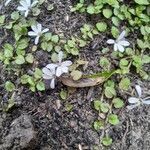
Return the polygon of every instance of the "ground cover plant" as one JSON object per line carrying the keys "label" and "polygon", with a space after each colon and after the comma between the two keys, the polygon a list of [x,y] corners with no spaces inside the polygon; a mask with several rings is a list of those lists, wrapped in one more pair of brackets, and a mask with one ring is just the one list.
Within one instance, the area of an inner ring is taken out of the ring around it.
{"label": "ground cover plant", "polygon": [[1,0],[0,5],[0,87],[1,92],[0,97],[0,128],[1,132],[0,149],[4,150],[11,149],[38,149],[42,150],[47,149],[75,149],[84,150],[88,149],[93,150],[110,149],[141,149],[145,150],[150,149],[149,132],[150,78],[149,76],[150,64],[149,46],[150,47],[150,0],[135,0],[131,1],[115,0],[81,0],[77,1],[67,0]]}

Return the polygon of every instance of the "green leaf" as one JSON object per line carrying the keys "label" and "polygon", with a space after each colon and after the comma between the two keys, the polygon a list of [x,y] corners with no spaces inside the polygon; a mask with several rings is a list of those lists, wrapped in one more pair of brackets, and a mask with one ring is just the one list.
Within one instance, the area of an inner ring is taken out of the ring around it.
{"label": "green leaf", "polygon": [[34,77],[37,79],[41,79],[42,78],[42,74],[44,74],[41,72],[43,71],[38,68],[35,68]]}
{"label": "green leaf", "polygon": [[98,120],[97,119],[94,123],[94,128],[95,130],[104,129],[104,121]]}
{"label": "green leaf", "polygon": [[45,33],[44,38],[44,40],[49,41],[50,41],[52,37],[52,33]]}
{"label": "green leaf", "polygon": [[100,111],[101,105],[101,101],[99,100],[94,100],[94,106],[95,110]]}
{"label": "green leaf", "polygon": [[98,30],[98,31],[103,32],[105,32],[107,28],[107,24],[104,22],[100,22],[96,24],[96,26]]}
{"label": "green leaf", "polygon": [[116,96],[116,89],[115,91],[114,87],[106,87],[105,90],[105,96],[108,98],[114,98],[112,97]]}
{"label": "green leaf", "polygon": [[45,84],[41,81],[39,81],[36,86],[37,90],[40,91],[44,91],[45,89]]}
{"label": "green leaf", "polygon": [[128,78],[123,78],[120,82],[119,84],[119,88],[123,90],[128,90],[130,86],[131,82],[130,84],[130,79]]}
{"label": "green leaf", "polygon": [[107,19],[111,17],[113,13],[111,9],[103,9],[103,14]]}
{"label": "green leaf", "polygon": [[119,98],[114,98],[112,102],[113,102],[115,108],[122,108],[124,105],[124,101]]}
{"label": "green leaf", "polygon": [[142,5],[149,5],[150,3],[148,0],[134,0],[137,4]]}
{"label": "green leaf", "polygon": [[34,89],[36,84],[33,77],[29,76],[27,79],[28,83],[32,86],[30,87],[34,87]]}
{"label": "green leaf", "polygon": [[48,43],[47,42],[43,42],[41,43],[41,47],[43,50],[47,50],[48,46]]}
{"label": "green leaf", "polygon": [[32,12],[33,16],[38,16],[41,12],[42,11],[38,8],[36,7],[32,9]]}
{"label": "green leaf", "polygon": [[119,124],[119,120],[117,115],[114,114],[110,114],[108,117],[108,122],[113,125],[115,125]]}
{"label": "green leaf", "polygon": [[24,75],[22,75],[21,78],[21,83],[23,84],[27,84],[28,82],[28,78],[30,78],[30,76],[26,74]]}
{"label": "green leaf", "polygon": [[29,43],[28,44],[28,40],[29,39],[25,38],[20,40],[17,42],[17,49],[21,49],[22,50],[26,48],[27,48]]}
{"label": "green leaf", "polygon": [[82,76],[82,72],[77,70],[73,70],[71,73],[71,75],[73,78],[73,80],[79,80]]}
{"label": "green leaf", "polygon": [[59,36],[58,35],[54,35],[51,37],[51,41],[55,43],[58,43],[59,41]]}
{"label": "green leaf", "polygon": [[103,57],[101,59],[100,57],[100,62],[99,63],[102,68],[108,71],[111,65],[111,64],[107,58]]}
{"label": "green leaf", "polygon": [[0,24],[4,24],[5,20],[6,15],[5,17],[5,15],[0,15]]}
{"label": "green leaf", "polygon": [[15,105],[15,101],[13,96],[8,100],[8,104],[7,107],[5,111],[7,112]]}
{"label": "green leaf", "polygon": [[93,5],[89,5],[87,8],[87,12],[90,14],[94,14],[95,10],[94,6]]}
{"label": "green leaf", "polygon": [[15,62],[16,64],[20,65],[25,63],[25,60],[23,56],[22,55],[18,55],[15,59],[16,59]]}
{"label": "green leaf", "polygon": [[61,90],[60,95],[61,99],[66,100],[67,98],[67,92],[63,90]]}
{"label": "green leaf", "polygon": [[13,56],[13,49],[14,49],[12,45],[8,43],[7,42],[4,46],[4,56],[8,58],[14,57]]}
{"label": "green leaf", "polygon": [[100,109],[103,113],[107,113],[109,110],[109,104],[107,103],[101,103],[100,108]]}
{"label": "green leaf", "polygon": [[15,90],[15,86],[11,81],[7,81],[5,84],[5,89],[9,92],[13,92],[11,91]]}
{"label": "green leaf", "polygon": [[120,68],[125,67],[127,67],[129,63],[128,60],[127,61],[125,58],[121,59],[119,66],[120,64]]}
{"label": "green leaf", "polygon": [[98,100],[95,100],[94,103],[94,108],[98,111],[102,111],[100,112],[107,113],[109,110],[109,104],[108,103],[104,103]]}
{"label": "green leaf", "polygon": [[53,4],[49,4],[47,8],[47,10],[51,11],[52,10],[54,9],[54,5]]}
{"label": "green leaf", "polygon": [[112,139],[111,138],[107,136],[108,137],[103,137],[102,142],[103,145],[106,146],[110,146],[112,143]]}
{"label": "green leaf", "polygon": [[11,14],[11,19],[15,20],[15,21],[19,19],[19,13],[16,11]]}
{"label": "green leaf", "polygon": [[28,63],[33,63],[34,59],[33,55],[30,53],[29,52],[25,58]]}
{"label": "green leaf", "polygon": [[142,62],[143,64],[147,64],[150,63],[150,56],[146,55],[143,55]]}
{"label": "green leaf", "polygon": [[120,33],[118,28],[114,26],[112,26],[111,31],[112,34],[114,38],[117,38],[119,34]]}
{"label": "green leaf", "polygon": [[118,27],[120,25],[120,21],[118,17],[112,17],[112,21],[114,25]]}

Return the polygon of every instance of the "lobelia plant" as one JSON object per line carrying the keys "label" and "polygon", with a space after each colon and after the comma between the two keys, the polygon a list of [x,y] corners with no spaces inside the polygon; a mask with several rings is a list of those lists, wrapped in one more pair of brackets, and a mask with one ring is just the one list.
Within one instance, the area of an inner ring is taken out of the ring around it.
{"label": "lobelia plant", "polygon": [[111,39],[107,40],[108,45],[109,44],[113,44],[114,46],[114,51],[118,51],[117,50],[121,52],[124,52],[125,50],[124,46],[125,47],[126,47],[130,45],[130,44],[126,39],[125,41],[125,36],[126,32],[124,31],[123,31],[116,40]]}
{"label": "lobelia plant", "polygon": [[130,97],[128,100],[128,101],[130,105],[126,106],[128,107],[126,108],[130,110],[142,104],[144,104],[149,105],[150,103],[150,97],[142,98],[142,90],[140,86],[138,85],[136,85],[135,88],[138,96],[136,97]]}
{"label": "lobelia plant", "polygon": [[63,57],[63,53],[61,50],[58,54],[58,63],[55,64],[53,63],[46,65],[47,66],[42,69],[43,73],[43,78],[47,80],[51,80],[50,86],[53,90],[55,87],[55,81],[56,77],[60,77],[63,73],[68,73],[69,69],[69,66],[73,64],[72,63],[71,61],[66,61],[62,62]]}
{"label": "lobelia plant", "polygon": [[36,0],[35,2],[34,0],[32,4],[31,1],[32,0],[21,0],[20,3],[21,6],[18,6],[17,9],[18,10],[22,12],[24,12],[24,16],[27,17],[29,13],[29,12],[32,8],[33,7],[39,2]]}
{"label": "lobelia plant", "polygon": [[42,25],[38,23],[36,25],[32,25],[31,27],[33,31],[28,32],[28,35],[31,36],[36,37],[35,40],[35,44],[36,46],[39,42],[39,38],[43,35],[42,34],[47,32],[50,30],[47,28],[46,27],[43,31],[42,29]]}

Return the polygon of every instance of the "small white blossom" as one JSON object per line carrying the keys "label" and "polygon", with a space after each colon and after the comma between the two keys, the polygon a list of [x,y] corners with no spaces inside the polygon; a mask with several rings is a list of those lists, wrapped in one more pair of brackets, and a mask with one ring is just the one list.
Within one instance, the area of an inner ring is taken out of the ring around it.
{"label": "small white blossom", "polygon": [[21,0],[20,3],[21,6],[18,6],[17,9],[18,10],[22,12],[24,12],[25,17],[27,17],[29,13],[29,12],[32,8],[33,7],[39,2],[36,0],[32,2],[34,3],[31,3],[31,0]]}
{"label": "small white blossom", "polygon": [[72,63],[71,61],[64,61],[62,62],[63,57],[63,53],[61,50],[58,54],[58,61],[56,71],[56,76],[59,77],[64,73],[68,73],[69,69],[69,66],[73,64]]}
{"label": "small white blossom", "polygon": [[116,40],[111,39],[107,40],[108,45],[109,44],[113,44],[114,46],[114,51],[118,51],[117,50],[121,52],[124,52],[125,48],[123,47],[126,47],[130,45],[130,43],[129,42],[125,40],[125,33],[126,35],[125,31],[123,31]]}
{"label": "small white blossom", "polygon": [[51,80],[50,85],[50,86],[53,90],[55,87],[56,72],[56,69],[54,69],[58,66],[54,64],[48,64],[47,66],[42,69],[43,74],[43,78],[47,80]]}
{"label": "small white blossom", "polygon": [[142,98],[142,90],[140,86],[138,85],[135,86],[135,87],[138,97],[130,97],[128,100],[128,102],[131,104],[126,107],[130,110],[140,105],[141,104],[145,104],[149,105],[150,103],[150,97]]}
{"label": "small white blossom", "polygon": [[28,32],[28,35],[31,36],[36,37],[35,40],[35,44],[37,45],[39,41],[39,39],[42,35],[42,34],[47,32],[50,30],[47,28],[43,30],[42,29],[42,25],[38,23],[36,25],[32,25],[31,27],[33,31]]}
{"label": "small white blossom", "polygon": [[10,2],[12,0],[8,0],[5,2],[5,6],[7,6]]}

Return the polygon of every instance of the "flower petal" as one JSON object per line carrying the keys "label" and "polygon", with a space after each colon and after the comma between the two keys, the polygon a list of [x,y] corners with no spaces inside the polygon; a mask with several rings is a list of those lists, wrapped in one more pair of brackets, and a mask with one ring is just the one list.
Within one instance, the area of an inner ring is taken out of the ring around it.
{"label": "flower petal", "polygon": [[71,64],[72,66],[72,62],[70,61],[65,61],[61,63],[61,66],[66,67],[70,66]]}
{"label": "flower petal", "polygon": [[54,77],[51,81],[50,86],[53,90],[55,87],[55,80]]}
{"label": "flower petal", "polygon": [[37,33],[33,32],[34,31],[29,31],[28,34],[30,36],[37,36]]}
{"label": "flower petal", "polygon": [[112,39],[110,39],[106,41],[108,42],[106,43],[110,44],[114,44],[116,42]]}
{"label": "flower petal", "polygon": [[143,104],[145,104],[150,105],[150,99],[146,100],[142,100]]}
{"label": "flower petal", "polygon": [[118,49],[118,47],[116,43],[114,45],[114,51],[117,51]]}
{"label": "flower petal", "polygon": [[35,39],[35,44],[36,46],[39,42],[39,38],[41,37],[37,36]]}
{"label": "flower petal", "polygon": [[122,45],[117,44],[118,49],[120,52],[124,52],[125,49],[124,48]]}
{"label": "flower petal", "polygon": [[58,54],[58,62],[61,63],[63,58],[63,52],[61,50]]}
{"label": "flower petal", "polygon": [[68,73],[69,68],[67,67],[62,67],[61,69],[63,73]]}
{"label": "flower petal", "polygon": [[124,40],[120,41],[117,43],[123,46],[129,46],[131,44],[127,41]]}
{"label": "flower petal", "polygon": [[53,78],[53,73],[51,72],[52,71],[47,68],[45,66],[42,70],[43,73],[48,76],[52,78]]}
{"label": "flower petal", "polygon": [[143,104],[148,104],[149,106],[150,102],[150,97],[147,97],[142,100]]}
{"label": "flower petal", "polygon": [[42,33],[45,33],[49,31],[49,29],[47,28],[43,30]]}
{"label": "flower petal", "polygon": [[17,10],[22,11],[26,11],[26,8],[21,6],[19,6],[18,5]]}
{"label": "flower petal", "polygon": [[51,64],[46,65],[47,68],[51,70],[55,69],[58,65],[56,64],[51,63]]}
{"label": "flower petal", "polygon": [[9,5],[7,4],[10,3],[11,0],[8,0],[5,2],[5,6]]}
{"label": "flower petal", "polygon": [[38,32],[41,32],[42,30],[42,26],[39,22],[37,25]]}
{"label": "flower petal", "polygon": [[142,90],[140,86],[139,85],[135,85],[135,88],[139,97],[141,97],[142,93]]}
{"label": "flower petal", "polygon": [[36,25],[32,25],[31,27],[34,32],[38,34],[38,30]]}
{"label": "flower petal", "polygon": [[123,39],[125,37],[126,31],[124,29],[124,32],[123,30],[117,39],[117,41],[119,41]]}
{"label": "flower petal", "polygon": [[56,76],[59,77],[61,76],[63,72],[62,71],[61,67],[58,67],[56,70]]}
{"label": "flower petal", "polygon": [[23,7],[27,9],[28,7],[26,0],[21,0],[20,3]]}
{"label": "flower petal", "polygon": [[27,17],[29,13],[29,10],[26,10],[25,13],[25,17]]}
{"label": "flower petal", "polygon": [[58,67],[58,65],[56,64],[48,64],[46,67],[51,71],[54,76],[56,73],[56,67]]}
{"label": "flower petal", "polygon": [[140,105],[138,104],[134,104],[136,105],[128,105],[127,108],[128,109],[130,110]]}
{"label": "flower petal", "polygon": [[26,0],[26,3],[29,8],[31,5],[31,0]]}
{"label": "flower petal", "polygon": [[52,79],[52,77],[45,74],[42,75],[43,79],[50,80],[48,79]]}
{"label": "flower petal", "polygon": [[138,103],[140,100],[138,98],[134,97],[130,97],[128,100],[129,103],[132,104]]}

